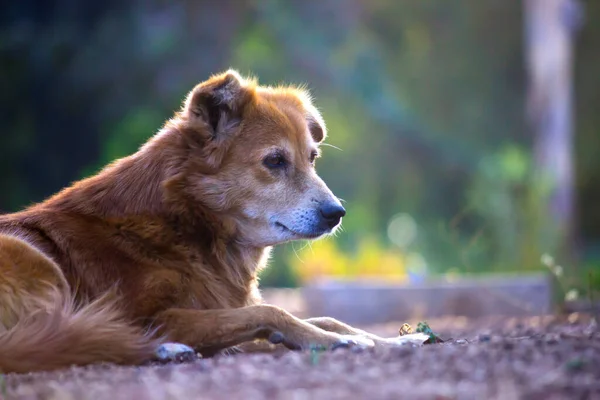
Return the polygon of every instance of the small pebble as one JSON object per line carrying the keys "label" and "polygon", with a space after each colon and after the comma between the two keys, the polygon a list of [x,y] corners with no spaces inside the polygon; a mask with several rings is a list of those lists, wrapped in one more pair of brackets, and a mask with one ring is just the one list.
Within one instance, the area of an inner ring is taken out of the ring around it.
{"label": "small pebble", "polygon": [[160,345],[155,352],[155,354],[158,360],[163,362],[178,361],[190,361],[194,359],[198,356],[192,348],[184,344],[167,342]]}

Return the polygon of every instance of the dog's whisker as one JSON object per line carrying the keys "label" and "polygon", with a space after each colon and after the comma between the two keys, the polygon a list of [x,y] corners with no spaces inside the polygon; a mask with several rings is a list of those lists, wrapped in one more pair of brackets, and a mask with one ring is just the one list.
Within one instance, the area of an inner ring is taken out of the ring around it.
{"label": "dog's whisker", "polygon": [[[302,241],[300,242],[304,244],[299,250],[299,251],[303,251],[307,246],[308,245],[307,242],[309,241]],[[296,243],[298,242],[294,242],[292,243]]]}
{"label": "dog's whisker", "polygon": [[342,149],[334,145],[327,143],[322,143],[319,145],[324,146],[326,146],[336,149],[340,151],[344,151]]}
{"label": "dog's whisker", "polygon": [[[294,244],[292,241],[292,248],[297,259],[302,263],[304,263],[304,260],[301,259],[299,255],[294,246]],[[301,248],[300,250],[302,250]]]}

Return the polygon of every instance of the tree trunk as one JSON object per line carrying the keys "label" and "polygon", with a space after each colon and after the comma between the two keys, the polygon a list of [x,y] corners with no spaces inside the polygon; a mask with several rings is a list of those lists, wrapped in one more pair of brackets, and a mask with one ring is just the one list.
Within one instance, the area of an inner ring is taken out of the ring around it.
{"label": "tree trunk", "polygon": [[572,245],[574,230],[574,178],[573,155],[573,97],[572,93],[573,33],[581,21],[581,7],[577,0],[524,0],[525,36],[525,58],[529,82],[527,104],[527,117],[534,134],[534,158],[536,169],[536,179],[541,180],[548,191],[541,215],[546,216],[553,234],[552,245],[544,250],[567,262],[573,262]]}

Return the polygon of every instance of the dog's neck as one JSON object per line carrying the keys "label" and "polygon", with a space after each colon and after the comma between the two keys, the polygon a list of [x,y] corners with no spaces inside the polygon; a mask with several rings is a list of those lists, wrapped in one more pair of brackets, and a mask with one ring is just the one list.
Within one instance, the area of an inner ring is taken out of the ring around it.
{"label": "dog's neck", "polygon": [[131,156],[122,159],[105,168],[96,175],[76,183],[40,205],[110,221],[140,221],[140,225],[148,225],[155,221],[159,222],[159,226],[169,227],[172,234],[166,236],[173,241],[182,242],[186,246],[202,247],[217,255],[225,255],[227,259],[221,256],[214,258],[215,268],[227,269],[228,278],[240,284],[256,278],[256,274],[266,263],[270,249],[266,248],[249,246],[238,239],[234,221],[230,220],[225,216],[217,216],[185,196],[172,198],[168,186],[173,183],[173,177],[183,160],[170,159],[159,153],[172,143],[165,143],[169,138],[160,138],[152,140],[138,152]]}
{"label": "dog's neck", "polygon": [[162,190],[160,186],[162,174],[160,160],[152,160],[137,153],[131,156],[121,159],[105,168],[96,175],[82,180],[63,190],[46,201],[43,205],[70,212],[101,218],[124,218],[129,216],[158,215],[163,212]]}

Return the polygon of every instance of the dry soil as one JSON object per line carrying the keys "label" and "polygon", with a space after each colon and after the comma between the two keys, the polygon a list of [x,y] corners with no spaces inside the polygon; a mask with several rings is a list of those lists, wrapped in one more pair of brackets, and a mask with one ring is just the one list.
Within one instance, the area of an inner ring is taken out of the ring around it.
{"label": "dry soil", "polygon": [[[359,351],[340,349],[330,352],[278,352],[274,354],[245,354],[202,359],[180,364],[150,365],[139,367],[121,367],[106,365],[69,369],[55,372],[4,376],[0,384],[0,399],[312,399],[600,399],[600,331],[590,318],[572,315],[568,318],[494,319],[471,321],[460,318],[447,318],[430,322],[431,327],[449,340],[445,343],[413,347]],[[400,323],[369,328],[373,331],[389,335],[395,334]]]}

